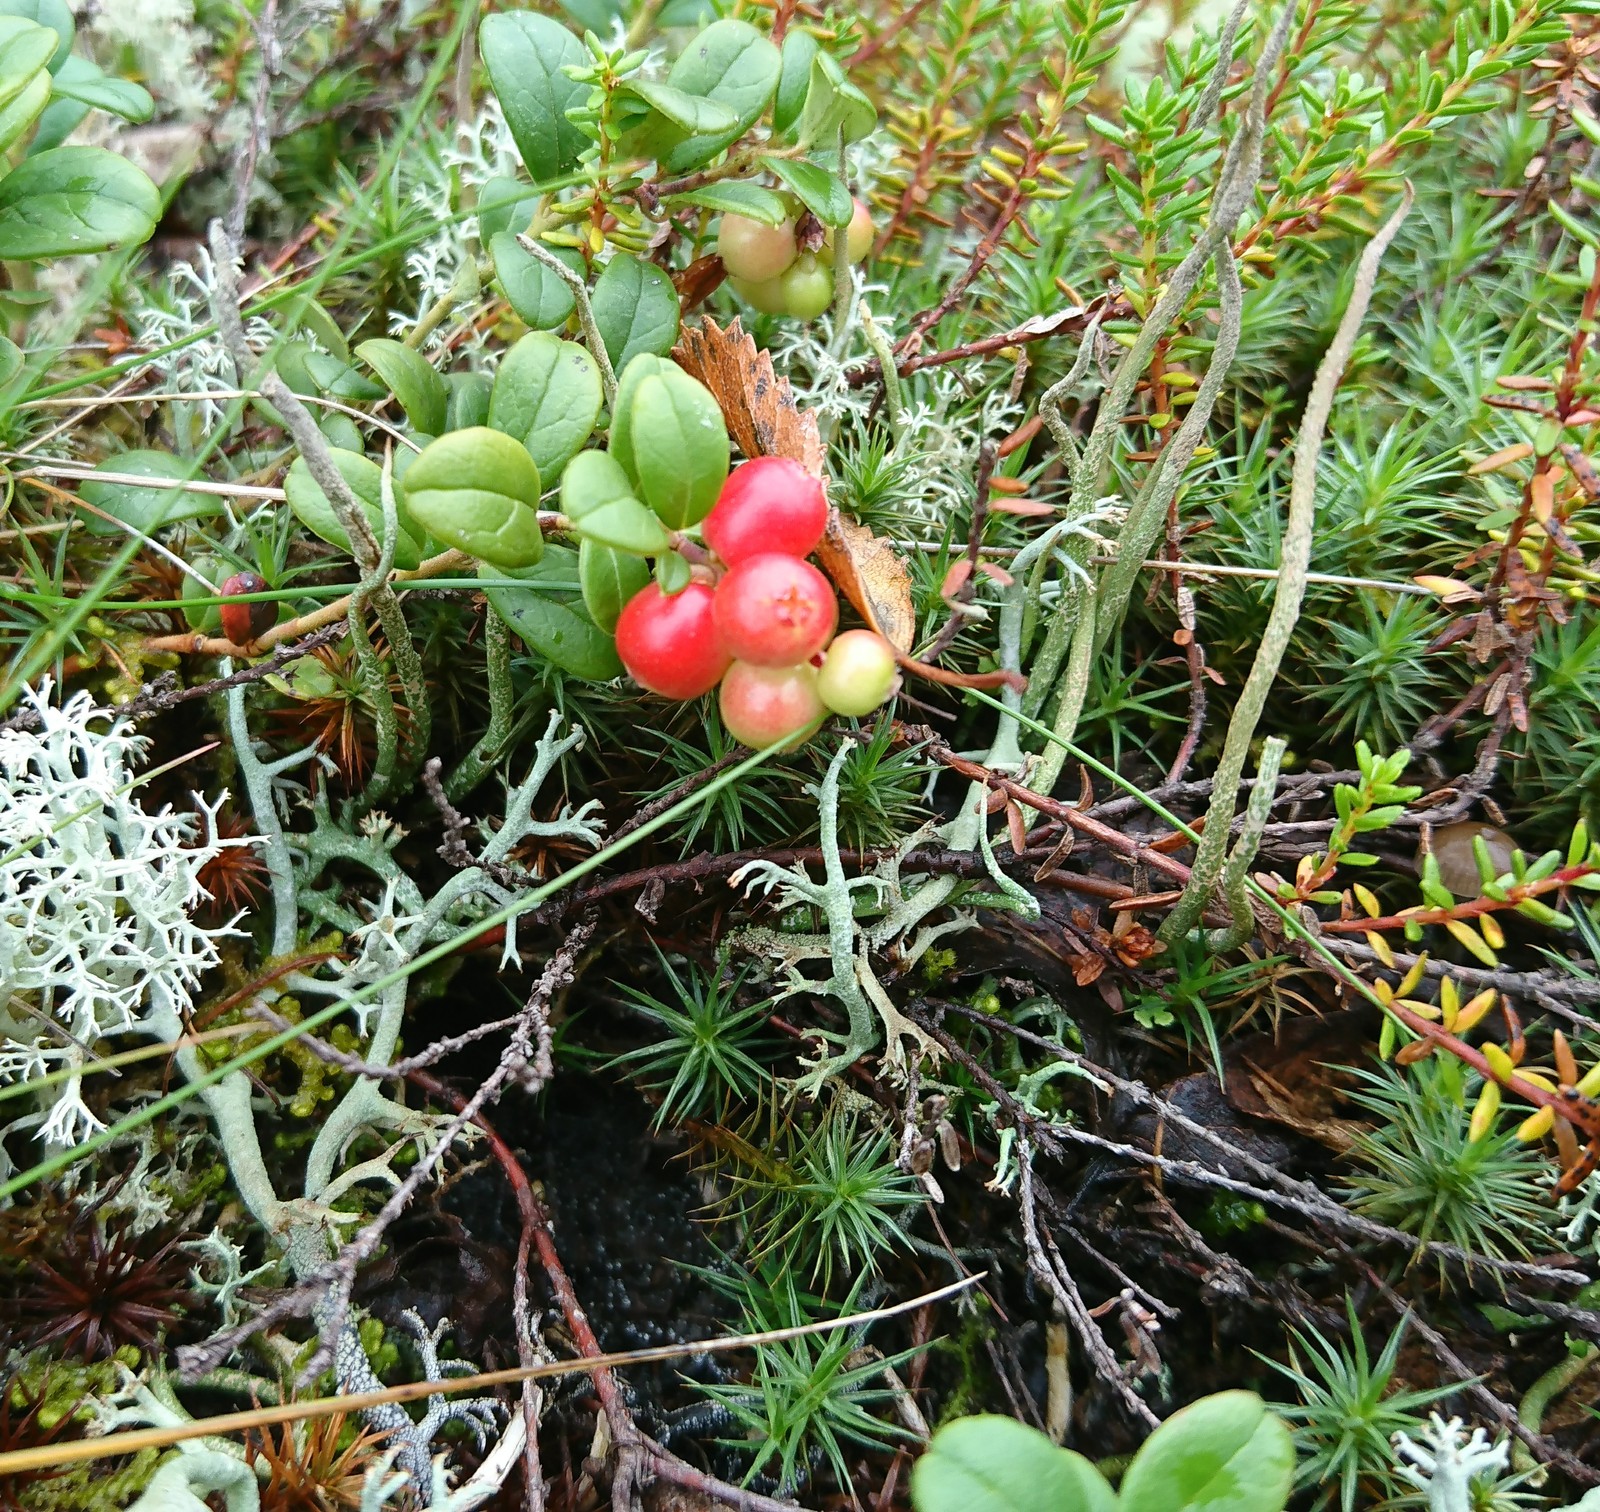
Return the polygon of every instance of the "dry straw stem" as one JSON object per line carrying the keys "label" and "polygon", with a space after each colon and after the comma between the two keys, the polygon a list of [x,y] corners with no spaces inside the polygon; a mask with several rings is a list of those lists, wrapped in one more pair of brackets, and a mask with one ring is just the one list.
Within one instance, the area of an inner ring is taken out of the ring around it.
{"label": "dry straw stem", "polygon": [[749,1348],[841,1329],[856,1329],[928,1306],[968,1290],[986,1278],[988,1272],[980,1272],[899,1303],[838,1318],[758,1333],[670,1345],[427,1381],[405,1383],[380,1390],[333,1396],[219,1415],[170,1427],[133,1430],[0,1454],[0,1477],[128,1454],[271,1425],[351,1413],[391,1403],[402,1403],[437,1396],[624,1366]]}
{"label": "dry straw stem", "polygon": [[1160,938],[1167,943],[1186,934],[1199,918],[1222,871],[1241,778],[1256,727],[1299,616],[1314,534],[1317,470],[1322,441],[1337,389],[1373,292],[1381,258],[1410,210],[1413,195],[1408,183],[1401,205],[1370,241],[1359,262],[1350,301],[1333,340],[1320,363],[1297,438],[1279,575],[1269,620],[1228,728],[1204,828],[1186,890],[1160,930]]}

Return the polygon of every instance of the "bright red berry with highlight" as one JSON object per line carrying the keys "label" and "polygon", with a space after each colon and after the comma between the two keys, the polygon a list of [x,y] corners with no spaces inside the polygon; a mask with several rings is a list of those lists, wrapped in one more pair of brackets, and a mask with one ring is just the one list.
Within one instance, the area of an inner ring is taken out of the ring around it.
{"label": "bright red berry with highlight", "polygon": [[725,651],[735,659],[766,667],[790,667],[810,660],[829,642],[837,624],[838,607],[832,586],[819,570],[797,557],[767,553],[746,558],[730,569],[717,586],[714,603],[715,626]]}
{"label": "bright red berry with highlight", "polygon": [[851,630],[838,635],[829,646],[818,676],[819,693],[827,707],[837,713],[858,717],[865,716],[884,702],[894,688],[898,675],[894,649],[884,637],[870,630]]}
{"label": "bright red berry with highlight", "polygon": [[714,621],[712,588],[693,582],[676,595],[666,596],[654,581],[635,595],[622,610],[615,631],[618,654],[632,678],[644,688],[675,700],[691,700],[711,690],[729,667],[731,654],[722,648]]}
{"label": "bright red berry with highlight", "polygon": [[729,567],[758,554],[773,553],[802,558],[810,554],[821,541],[827,522],[828,506],[824,485],[791,458],[771,456],[751,459],[733,469],[703,527],[704,540]]}
{"label": "bright red berry with highlight", "polygon": [[793,738],[822,719],[827,712],[818,693],[816,670],[807,663],[784,667],[760,666],[736,659],[723,679],[719,693],[719,706],[725,728],[740,743],[760,750]]}
{"label": "bright red berry with highlight", "polygon": [[[228,640],[238,646],[249,646],[277,622],[279,608],[271,601],[259,600],[246,603],[230,603],[219,606],[219,615],[223,632]],[[228,577],[220,586],[220,595],[225,596],[263,592],[269,586],[257,573],[243,572]]]}

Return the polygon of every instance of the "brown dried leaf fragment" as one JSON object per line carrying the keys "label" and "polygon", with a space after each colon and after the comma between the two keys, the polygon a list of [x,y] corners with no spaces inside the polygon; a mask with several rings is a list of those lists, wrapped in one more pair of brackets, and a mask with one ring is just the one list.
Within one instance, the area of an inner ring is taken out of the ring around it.
{"label": "brown dried leaf fragment", "polygon": [[915,638],[916,624],[909,569],[891,544],[868,529],[833,510],[817,556],[822,566],[869,626],[887,639],[902,656],[908,655]]}
{"label": "brown dried leaf fragment", "polygon": [[679,366],[707,387],[718,401],[730,434],[746,458],[772,454],[792,458],[818,479],[824,476],[823,450],[815,415],[800,409],[786,380],[775,375],[769,353],[759,350],[736,316],[724,331],[708,316],[702,316],[697,326],[684,325],[672,355]]}

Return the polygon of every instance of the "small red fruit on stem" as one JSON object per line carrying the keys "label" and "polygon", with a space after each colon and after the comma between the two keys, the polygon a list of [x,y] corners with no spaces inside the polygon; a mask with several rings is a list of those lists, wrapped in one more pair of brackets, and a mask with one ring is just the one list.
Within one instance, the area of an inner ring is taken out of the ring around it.
{"label": "small red fruit on stem", "polygon": [[718,704],[726,730],[739,742],[758,750],[791,740],[821,720],[827,712],[818,693],[816,670],[807,664],[784,667],[761,666],[735,660],[722,680]]}
{"label": "small red fruit on stem", "polygon": [[732,471],[703,527],[705,541],[729,567],[758,554],[773,553],[802,558],[809,555],[821,541],[827,523],[828,507],[824,486],[797,462],[787,457],[768,456],[747,460]]}
{"label": "small red fruit on stem", "polygon": [[[224,636],[236,646],[249,646],[277,622],[278,610],[276,603],[265,600],[243,603],[226,603],[219,606],[219,616]],[[220,585],[219,596],[226,596],[264,592],[269,587],[262,577],[252,571],[231,575]]]}
{"label": "small red fruit on stem", "polygon": [[620,614],[615,632],[618,655],[635,681],[650,691],[681,701],[696,698],[714,688],[728,666],[732,655],[721,647],[713,619],[713,590],[706,585],[692,582],[676,595],[666,596],[653,581],[630,600]]}
{"label": "small red fruit on stem", "polygon": [[766,667],[786,667],[810,660],[830,641],[837,623],[838,603],[829,581],[814,566],[793,556],[767,553],[746,558],[730,569],[717,587],[714,603],[715,627],[729,656]]}

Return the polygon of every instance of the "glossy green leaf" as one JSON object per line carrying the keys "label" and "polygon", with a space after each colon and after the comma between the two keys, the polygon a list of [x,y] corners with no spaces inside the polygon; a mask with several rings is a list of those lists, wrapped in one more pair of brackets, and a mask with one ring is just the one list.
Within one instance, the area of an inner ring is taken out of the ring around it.
{"label": "glossy green leaf", "polygon": [[61,145],[90,113],[88,107],[74,100],[57,98],[50,101],[38,118],[38,122],[26,149],[26,155],[34,156]]}
{"label": "glossy green leaf", "polygon": [[841,129],[848,144],[869,135],[876,126],[877,112],[870,99],[847,79],[838,62],[826,52],[819,50],[811,61],[808,90],[796,134],[798,142],[824,149],[836,146]]}
{"label": "glossy green leaf", "polygon": [[618,369],[618,380],[606,450],[621,465],[631,482],[636,476],[631,435],[631,419],[633,411],[633,395],[646,377],[658,373],[669,361],[652,353],[640,353]]}
{"label": "glossy green leaf", "polygon": [[834,174],[809,161],[762,158],[763,165],[776,175],[824,225],[837,228],[847,225],[854,212],[852,197],[846,184]]}
{"label": "glossy green leaf", "polygon": [[[342,329],[324,307],[314,299],[303,298],[292,305],[288,318],[293,328],[303,328],[316,338],[325,350],[346,364],[350,361],[351,353]],[[282,374],[281,362],[278,371]]]}
{"label": "glossy green leaf", "polygon": [[668,532],[656,515],[635,498],[620,498],[600,505],[586,514],[576,527],[582,540],[591,541],[640,557],[654,556],[666,551],[670,544]]}
{"label": "glossy green leaf", "polygon": [[[560,275],[524,248],[514,234],[502,232],[490,238],[489,249],[501,289],[517,316],[534,330],[551,330],[564,325],[574,311],[575,301],[572,291]],[[553,249],[558,257],[575,263],[575,271],[582,271],[582,257],[568,249]]]}
{"label": "glossy green leaf", "polygon": [[351,417],[339,411],[328,410],[321,415],[318,424],[321,431],[335,447],[359,453],[365,452],[365,444],[362,432]]}
{"label": "glossy green leaf", "polygon": [[487,424],[523,442],[542,476],[554,480],[568,461],[577,455],[595,428],[603,402],[603,393],[597,365],[584,347],[543,332],[533,332],[521,337],[504,357],[495,376]]}
{"label": "glossy green leaf", "polygon": [[624,14],[622,6],[615,0],[557,0],[561,7],[580,28],[605,36]]}
{"label": "glossy green leaf", "polygon": [[541,490],[538,470],[522,443],[500,430],[478,427],[452,432],[434,441],[412,463],[406,477],[406,495],[412,515],[434,538],[498,566],[517,567],[538,563],[544,547],[537,514]]}
{"label": "glossy green leaf", "polygon": [[186,573],[178,596],[184,602],[183,615],[190,629],[205,635],[221,635],[220,607],[209,584],[219,584],[238,569],[225,558],[210,554],[204,554],[191,561],[191,566],[204,577],[205,583]]}
{"label": "glossy green leaf", "polygon": [[51,30],[54,35],[54,42],[46,64],[52,73],[59,71],[70,58],[76,29],[72,7],[64,0],[0,0],[0,18],[12,18],[28,21]]}
{"label": "glossy green leaf", "polygon": [[1228,1391],[1201,1399],[1166,1419],[1144,1444],[1122,1479],[1118,1504],[1119,1512],[1284,1512],[1293,1483],[1296,1457],[1290,1432],[1254,1392]]}
{"label": "glossy green leaf", "polygon": [[443,380],[429,361],[418,352],[396,340],[378,338],[363,342],[356,349],[356,355],[376,373],[398,400],[410,423],[416,430],[435,436],[443,431],[447,423],[448,393]]}
{"label": "glossy green leaf", "polygon": [[781,70],[773,108],[773,125],[778,132],[788,134],[800,117],[810,88],[811,64],[820,49],[816,39],[802,28],[791,27],[785,36],[781,48]]}
{"label": "glossy green leaf", "polygon": [[701,166],[750,128],[774,97],[781,70],[781,56],[776,45],[747,22],[731,19],[715,21],[691,40],[668,73],[668,84],[687,93],[709,98],[733,112],[733,125],[721,131],[682,134],[672,144],[658,150],[658,160],[664,172],[679,172]]}
{"label": "glossy green leaf", "polygon": [[0,335],[0,389],[10,383],[22,370],[25,360],[24,352],[7,337]]}
{"label": "glossy green leaf", "polygon": [[0,152],[6,151],[29,130],[45,111],[51,96],[51,76],[42,68],[35,75],[27,87],[0,110]]}
{"label": "glossy green leaf", "polygon": [[692,94],[668,84],[643,80],[629,80],[619,92],[625,97],[633,97],[650,109],[665,123],[683,133],[718,134],[737,127],[737,117],[732,108],[704,95]]}
{"label": "glossy green leaf", "polygon": [[662,592],[670,596],[682,591],[692,580],[692,568],[686,559],[674,551],[657,558],[655,565],[656,580]]}
{"label": "glossy green leaf", "polygon": [[665,271],[630,254],[617,253],[602,272],[591,294],[592,311],[613,368],[619,372],[639,353],[665,354],[677,340],[680,318],[678,295]]}
{"label": "glossy green leaf", "polygon": [[594,622],[579,595],[542,586],[540,582],[572,578],[576,552],[554,544],[538,569],[495,571],[494,577],[508,576],[527,580],[527,586],[485,585],[484,593],[493,607],[530,648],[569,674],[591,681],[608,681],[621,675],[622,667],[611,635]]}
{"label": "glossy green leaf", "polygon": [[[222,497],[186,489],[172,495],[170,484],[187,479],[191,464],[171,454],[147,450],[133,450],[115,454],[97,467],[96,471],[136,475],[158,481],[149,486],[109,481],[86,480],[79,486],[82,500],[136,530],[147,535],[178,521],[213,516],[224,512]],[[123,535],[114,525],[86,511],[81,516],[86,532],[97,535]]]}
{"label": "glossy green leaf", "polygon": [[0,106],[7,104],[23,93],[39,73],[48,68],[59,45],[59,38],[53,30],[25,16],[0,11]]}
{"label": "glossy green leaf", "polygon": [[348,362],[327,353],[310,350],[304,355],[304,369],[319,393],[345,402],[366,403],[376,402],[387,397],[388,391],[384,386],[373,382]]}
{"label": "glossy green leaf", "polygon": [[627,473],[614,457],[603,451],[583,451],[571,461],[560,477],[560,511],[573,521],[581,521],[593,511],[616,500],[634,498],[633,484]]}
{"label": "glossy green leaf", "polygon": [[479,28],[479,47],[493,87],[528,174],[540,185],[574,169],[588,140],[567,117],[567,111],[585,102],[589,89],[562,73],[564,65],[583,65],[592,61],[579,39],[559,22],[530,11],[510,11],[486,15]]}
{"label": "glossy green leaf", "polygon": [[[283,481],[289,507],[304,526],[320,538],[348,552],[351,544],[328,498],[312,476],[303,458],[297,458]],[[353,451],[332,447],[331,458],[359,502],[375,538],[381,542],[384,531],[382,496],[382,469],[375,461]],[[409,493],[396,482],[395,489],[399,528],[394,551],[394,566],[404,569],[416,568],[422,558],[423,532],[418,518],[409,509]]]}
{"label": "glossy green leaf", "polygon": [[591,617],[599,628],[612,633],[623,607],[649,583],[650,573],[647,563],[639,557],[621,552],[589,539],[580,541],[578,553],[578,571],[583,601]]}
{"label": "glossy green leaf", "polygon": [[150,121],[154,111],[154,101],[148,90],[133,81],[107,74],[89,59],[74,55],[68,57],[54,74],[53,91],[55,98],[74,100],[88,107],[105,110],[135,124]]}
{"label": "glossy green leaf", "polygon": [[939,1429],[913,1468],[910,1490],[914,1512],[1117,1512],[1118,1496],[1091,1462],[1078,1453],[1057,1447],[1043,1434],[1008,1417],[983,1415],[958,1419]]}
{"label": "glossy green leaf", "polygon": [[527,231],[542,196],[520,180],[496,175],[487,180],[478,192],[476,208],[480,243],[486,246],[495,237],[503,233],[515,234]]}
{"label": "glossy green leaf", "polygon": [[487,425],[493,379],[488,374],[475,372],[449,374],[445,380],[448,393],[446,432]]}
{"label": "glossy green leaf", "polygon": [[89,147],[60,147],[23,160],[0,181],[0,258],[21,260],[105,251],[117,246],[138,244],[150,237],[160,213],[160,195],[151,179],[129,161],[104,149]]}
{"label": "glossy green leaf", "polygon": [[726,180],[711,183],[696,189],[666,197],[665,203],[673,206],[688,205],[723,213],[735,213],[769,226],[779,226],[790,217],[789,207],[777,193],[761,186],[737,180]]}
{"label": "glossy green leaf", "polygon": [[721,409],[708,389],[673,364],[663,361],[656,372],[643,377],[631,394],[627,430],[638,494],[669,529],[686,529],[702,520],[714,505],[729,471],[729,442]]}

